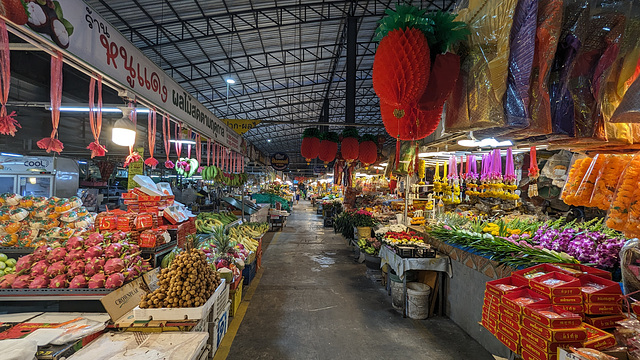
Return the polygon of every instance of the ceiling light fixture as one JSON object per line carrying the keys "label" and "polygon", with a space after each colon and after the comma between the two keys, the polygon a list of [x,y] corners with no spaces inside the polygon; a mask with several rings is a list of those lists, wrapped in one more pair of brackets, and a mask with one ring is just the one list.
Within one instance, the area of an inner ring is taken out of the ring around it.
{"label": "ceiling light fixture", "polygon": [[484,140],[468,139],[458,140],[458,145],[465,147],[497,147],[512,146],[513,144],[510,140],[503,141],[499,141],[493,138],[482,139]]}
{"label": "ceiling light fixture", "polygon": [[[60,109],[61,112],[88,112],[90,111],[89,107],[77,106],[61,106]],[[115,107],[103,107],[102,110],[103,113],[120,113],[123,111],[119,108]],[[136,108],[136,113],[149,113],[150,110],[147,108]],[[46,106],[46,110],[51,110],[51,106]],[[94,111],[98,111],[95,108]]]}
{"label": "ceiling light fixture", "polygon": [[386,161],[385,163],[382,163],[379,165],[385,167],[389,165],[388,164]]}
{"label": "ceiling light fixture", "polygon": [[228,84],[234,84],[237,82],[234,79],[228,78],[226,80],[227,85]]}
{"label": "ceiling light fixture", "polygon": [[132,109],[127,107],[120,107],[123,114],[123,117],[116,121],[112,130],[112,142],[118,145],[123,146],[131,146],[135,143],[136,133],[136,128],[129,118]]}
{"label": "ceiling light fixture", "polygon": [[4,156],[15,157],[22,157],[23,155],[11,153],[7,153],[3,152],[1,153],[0,154],[0,155]]}
{"label": "ceiling light fixture", "polygon": [[173,140],[173,139],[169,141],[172,143],[176,143],[183,144],[192,145],[196,144],[196,142],[192,140]]}

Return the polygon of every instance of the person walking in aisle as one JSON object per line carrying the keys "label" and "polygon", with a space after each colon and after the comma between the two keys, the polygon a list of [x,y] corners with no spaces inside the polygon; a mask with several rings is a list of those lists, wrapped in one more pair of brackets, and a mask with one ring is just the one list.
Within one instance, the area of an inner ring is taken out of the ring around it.
{"label": "person walking in aisle", "polygon": [[300,190],[296,190],[296,196],[295,194],[296,200],[296,205],[298,204],[300,197]]}

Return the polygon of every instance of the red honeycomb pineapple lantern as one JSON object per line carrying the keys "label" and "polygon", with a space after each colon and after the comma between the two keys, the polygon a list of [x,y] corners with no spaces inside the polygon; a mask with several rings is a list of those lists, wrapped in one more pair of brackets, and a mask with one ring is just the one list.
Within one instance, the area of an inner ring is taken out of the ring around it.
{"label": "red honeycomb pineapple lantern", "polygon": [[320,150],[320,131],[316,128],[307,128],[303,133],[303,138],[301,148],[301,154],[305,159],[309,166],[310,161],[318,157]]}
{"label": "red honeycomb pineapple lantern", "polygon": [[[374,57],[373,72],[373,87],[381,102],[381,107],[385,106],[387,110],[382,112],[390,112],[391,118],[383,116],[386,131],[397,140],[396,149],[397,156],[400,148],[401,131],[406,121],[415,121],[414,110],[415,104],[422,95],[428,83],[430,72],[430,52],[425,32],[431,31],[430,23],[424,16],[425,11],[412,6],[398,4],[395,11],[387,11],[388,16],[382,19],[380,24],[376,31],[376,40],[381,40]],[[391,122],[396,122],[395,126],[388,126]]]}
{"label": "red honeycomb pineapple lantern", "polygon": [[357,130],[353,128],[348,128],[343,131],[341,145],[341,154],[343,159],[349,164],[358,159],[359,155],[359,135]]}
{"label": "red honeycomb pineapple lantern", "polygon": [[378,150],[377,141],[377,136],[369,134],[364,134],[360,140],[359,149],[359,160],[366,168],[377,161]]}
{"label": "red honeycomb pineapple lantern", "polygon": [[339,137],[337,133],[333,132],[322,133],[321,139],[319,155],[318,156],[319,159],[325,163],[325,167],[336,158],[338,147]]}

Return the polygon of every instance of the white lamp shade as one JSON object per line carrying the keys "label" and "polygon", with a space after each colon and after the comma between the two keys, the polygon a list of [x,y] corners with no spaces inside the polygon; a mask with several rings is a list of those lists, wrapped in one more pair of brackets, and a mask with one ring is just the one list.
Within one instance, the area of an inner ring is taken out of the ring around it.
{"label": "white lamp shade", "polygon": [[112,131],[112,141],[116,144],[122,146],[131,146],[135,143],[136,132],[132,130],[128,129],[120,128],[116,128],[114,127]]}

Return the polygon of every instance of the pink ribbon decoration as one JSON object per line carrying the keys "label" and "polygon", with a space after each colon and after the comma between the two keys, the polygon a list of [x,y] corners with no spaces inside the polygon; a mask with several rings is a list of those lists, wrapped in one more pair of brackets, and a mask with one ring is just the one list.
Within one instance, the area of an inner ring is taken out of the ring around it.
{"label": "pink ribbon decoration", "polygon": [[0,18],[0,79],[2,83],[0,89],[0,102],[1,106],[0,111],[0,134],[15,136],[17,129],[22,127],[15,118],[17,112],[13,111],[9,114],[7,114],[6,104],[8,100],[8,96],[10,88],[10,54],[8,34],[5,21]]}
{"label": "pink ribbon decoration", "polygon": [[182,138],[181,134],[182,130],[182,124],[177,123],[175,124],[176,140],[175,147],[178,159],[180,159],[181,155],[182,148],[182,144],[180,141]]}
{"label": "pink ribbon decoration", "polygon": [[57,51],[55,56],[51,56],[51,87],[50,91],[51,103],[51,113],[53,129],[49,138],[44,138],[37,142],[38,147],[45,150],[48,154],[52,151],[56,152],[60,154],[64,147],[62,142],[58,138],[58,129],[60,117],[60,109],[62,93],[62,79],[63,57],[61,53]]}
{"label": "pink ribbon decoration", "polygon": [[202,149],[201,142],[201,138],[200,134],[196,133],[196,159],[198,162],[199,166],[197,170],[198,173],[201,173],[203,169],[203,167],[201,163],[201,157]]}
{"label": "pink ribbon decoration", "polygon": [[510,146],[507,150],[507,154],[505,168],[505,172],[504,179],[508,181],[512,181],[512,182],[516,180],[515,169],[513,155],[512,149]]}
{"label": "pink ribbon decoration", "polygon": [[[91,150],[91,158],[98,156],[105,156],[107,151],[105,147],[99,143],[99,139],[101,131],[102,125],[102,75],[96,74],[97,79],[91,76],[89,92],[89,121],[94,140],[87,148],[87,149]],[[96,82],[97,84],[98,92],[97,109],[94,110],[95,94]]]}
{"label": "pink ribbon decoration", "polygon": [[163,128],[162,126],[163,134],[163,140],[164,148],[166,156],[165,167],[168,169],[173,169],[176,165],[169,159],[170,153],[170,138],[171,126],[171,122],[168,115],[163,115]]}
{"label": "pink ribbon decoration", "polygon": [[[191,152],[192,148],[191,144],[188,144],[187,149],[187,158],[191,158]],[[192,135],[192,131],[193,130],[189,129],[188,134],[188,140],[191,140]]]}
{"label": "pink ribbon decoration", "polygon": [[156,139],[157,121],[156,114],[157,114],[155,109],[150,109],[148,116],[148,142],[150,157],[144,161],[145,164],[152,167],[152,169],[155,169],[159,162],[153,157],[155,146]]}
{"label": "pink ribbon decoration", "polygon": [[211,139],[207,139],[207,166],[210,166],[211,148]]}

